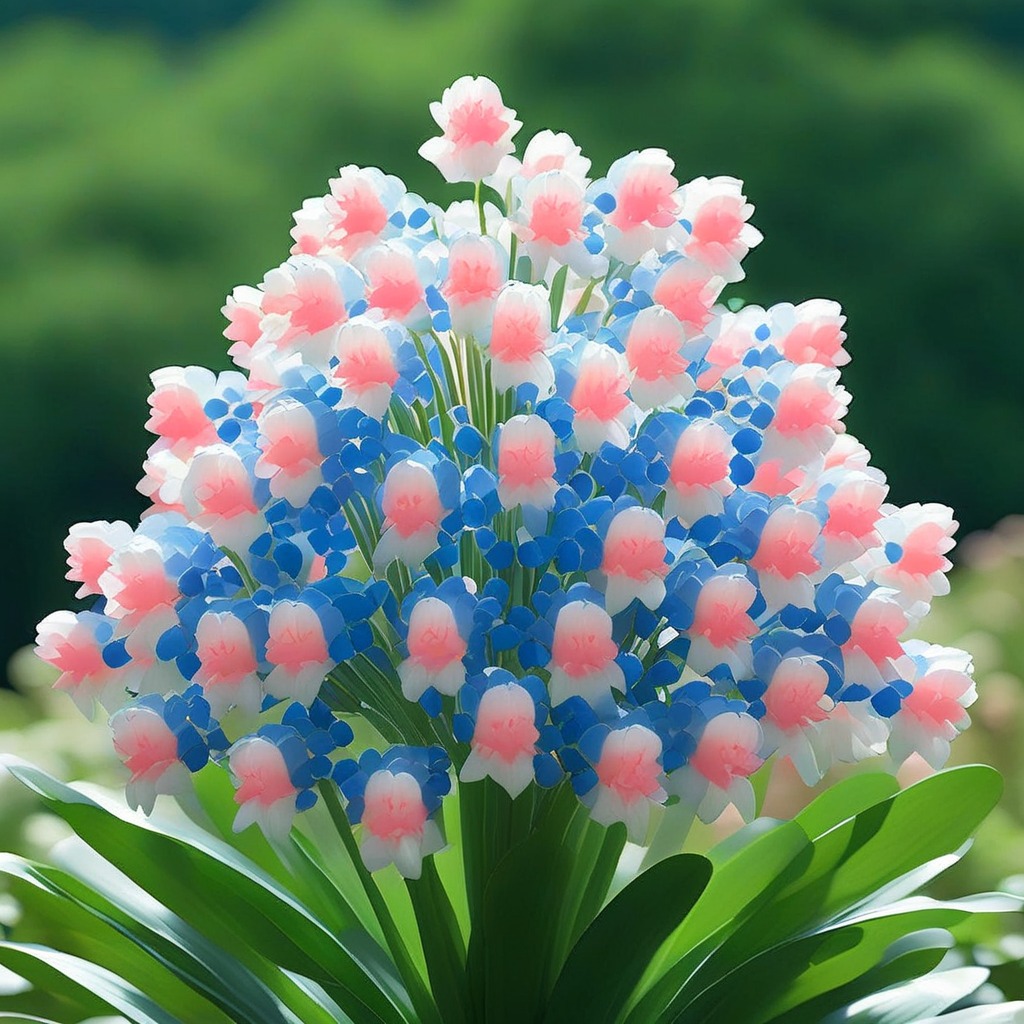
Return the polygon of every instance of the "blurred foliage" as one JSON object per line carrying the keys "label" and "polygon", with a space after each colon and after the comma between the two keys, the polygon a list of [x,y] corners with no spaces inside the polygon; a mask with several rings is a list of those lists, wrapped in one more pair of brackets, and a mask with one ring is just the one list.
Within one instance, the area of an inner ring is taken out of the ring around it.
{"label": "blurred foliage", "polygon": [[432,129],[425,104],[461,72],[490,74],[526,122],[523,140],[542,126],[569,130],[600,167],[632,148],[664,145],[677,159],[680,177],[724,173],[744,177],[767,241],[748,260],[749,279],[736,290],[750,302],[837,297],[847,309],[854,361],[845,377],[856,398],[847,422],[891,475],[894,501],[941,500],[953,505],[968,529],[1024,507],[1024,476],[1002,467],[1003,447],[1024,430],[1019,390],[1024,360],[1011,320],[1024,272],[1024,76],[1013,40],[1022,38],[1020,6],[995,0],[878,1],[649,0],[625,10],[617,0],[436,0],[420,3],[298,1],[267,6],[239,26],[193,47],[170,47],[134,30],[114,35],[70,22],[32,22],[0,35],[0,297],[4,378],[0,455],[8,545],[0,656],[31,639],[31,624],[72,597],[63,576],[61,539],[75,520],[136,518],[149,371],[164,363],[226,365],[218,309],[233,284],[255,281],[287,255],[289,214],[343,163],[383,165],[432,198],[453,196],[415,150]]}

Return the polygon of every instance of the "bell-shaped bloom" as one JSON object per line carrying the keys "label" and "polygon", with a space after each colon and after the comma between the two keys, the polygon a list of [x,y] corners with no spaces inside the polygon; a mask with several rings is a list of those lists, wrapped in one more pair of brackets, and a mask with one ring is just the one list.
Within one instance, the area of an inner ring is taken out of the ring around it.
{"label": "bell-shaped bloom", "polygon": [[247,548],[266,527],[255,496],[253,477],[238,451],[230,445],[216,444],[199,449],[192,458],[182,486],[182,500],[190,519],[211,535],[217,544],[237,551]]}
{"label": "bell-shaped bloom", "polygon": [[682,325],[671,312],[661,307],[651,306],[640,311],[631,323],[625,343],[625,357],[633,374],[630,390],[632,398],[640,408],[646,410],[690,397],[694,388],[694,380],[685,373],[691,361],[681,352],[688,339]]}
{"label": "bell-shaped bloom", "polygon": [[390,402],[394,386],[399,377],[392,341],[382,326],[364,317],[355,317],[342,326],[337,335],[335,353],[339,362],[333,370],[333,377],[343,390],[341,404],[343,408],[354,407],[377,420],[382,418]]}
{"label": "bell-shaped bloom", "polygon": [[324,259],[302,255],[292,257],[285,263],[265,274],[263,283],[264,295],[262,305],[265,316],[261,324],[264,337],[277,349],[301,352],[305,362],[322,367],[337,329],[347,319],[346,304],[347,296],[334,266]]}
{"label": "bell-shaped bloom", "polygon": [[367,870],[376,871],[392,863],[404,877],[414,879],[420,877],[423,858],[443,848],[444,840],[436,823],[430,818],[420,782],[410,773],[382,768],[371,774],[365,786],[361,821],[364,830],[359,850]]}
{"label": "bell-shaped bloom", "polygon": [[535,134],[524,150],[521,162],[511,155],[503,158],[496,171],[486,180],[499,194],[504,195],[512,178],[529,181],[545,171],[562,170],[585,183],[591,167],[591,161],[583,155],[580,148],[566,132],[555,133],[546,129]]}
{"label": "bell-shaped bloom", "polygon": [[705,265],[728,282],[740,281],[744,275],[740,264],[751,248],[759,244],[764,236],[748,222],[755,209],[743,194],[743,183],[737,179],[725,176],[710,178],[701,177],[687,183],[682,190],[681,216],[689,226],[689,237],[682,248],[687,256]]}
{"label": "bell-shaped bloom", "polygon": [[900,764],[913,753],[917,753],[936,771],[944,766],[950,754],[950,742],[971,723],[966,709],[976,700],[977,695],[971,675],[973,668],[970,655],[964,651],[927,644],[922,641],[913,640],[906,643],[907,660],[913,667],[905,674],[913,689],[902,701],[899,711],[892,717],[888,749],[895,763]]}
{"label": "bell-shaped bloom", "polygon": [[681,432],[671,457],[669,469],[669,479],[665,485],[665,514],[670,517],[675,516],[687,527],[706,515],[719,515],[723,509],[723,500],[736,488],[730,478],[730,464],[734,451],[730,437],[719,424],[709,421],[690,422]]}
{"label": "bell-shaped bloom", "polygon": [[839,371],[814,364],[802,364],[791,369],[785,365],[786,376],[775,404],[775,414],[766,431],[760,459],[778,458],[786,469],[808,464],[829,450],[837,434],[845,430],[842,420],[850,401],[849,393],[838,383]]}
{"label": "bell-shaped bloom", "polygon": [[448,182],[470,181],[477,182],[495,173],[502,159],[514,151],[512,139],[523,124],[515,119],[516,111],[505,106],[498,87],[488,78],[463,76],[443,91],[441,102],[430,103],[430,113],[442,131],[442,135],[429,140],[420,147],[419,154],[437,167]]}
{"label": "bell-shaped bloom", "polygon": [[846,321],[839,304],[831,300],[813,299],[794,306],[786,304],[772,307],[772,342],[788,361],[799,364],[810,363],[833,367],[844,365],[850,361],[850,355],[843,347],[846,337],[843,327]]}
{"label": "bell-shaped bloom", "polygon": [[725,284],[724,279],[700,263],[684,259],[678,259],[666,264],[660,271],[652,292],[654,302],[666,308],[693,334],[702,332],[712,319],[712,309]]}
{"label": "bell-shaped bloom", "polygon": [[651,729],[638,723],[609,731],[602,744],[599,757],[593,765],[598,780],[592,797],[591,818],[606,826],[620,821],[626,824],[629,837],[633,842],[642,843],[647,833],[652,805],[664,803],[667,797],[660,760],[663,749],[662,739]]}
{"label": "bell-shaped bloom", "polygon": [[847,677],[871,687],[897,677],[896,662],[904,655],[900,637],[909,629],[910,621],[893,591],[880,587],[866,596],[850,621],[850,635],[842,649]]}
{"label": "bell-shaped bloom", "polygon": [[761,730],[757,720],[747,714],[727,711],[714,716],[707,724],[689,761],[689,767],[707,783],[707,789],[697,809],[698,816],[705,822],[714,822],[731,803],[746,821],[753,819],[756,809],[756,802],[749,776],[761,766],[763,759],[759,754],[763,741]]}
{"label": "bell-shaped bloom", "polygon": [[262,335],[261,321],[263,316],[262,304],[263,292],[249,285],[241,285],[236,287],[226,299],[220,313],[229,321],[222,334],[233,343],[228,350],[228,354],[237,365],[246,369],[249,365],[249,358],[251,351]]}
{"label": "bell-shaped bloom", "polygon": [[490,777],[505,789],[514,800],[534,779],[534,757],[538,751],[537,744],[540,734],[536,724],[537,709],[531,694],[519,683],[509,682],[491,686],[484,691],[476,711],[474,732],[470,741],[471,751],[460,772],[459,781],[467,783]]}
{"label": "bell-shaped bloom", "polygon": [[714,388],[724,377],[735,377],[738,371],[744,369],[743,362],[749,352],[760,349],[762,343],[761,338],[767,314],[761,307],[750,305],[736,312],[723,312],[707,325],[707,331],[712,340],[704,356],[706,366],[697,377],[698,387],[706,390]]}
{"label": "bell-shaped bloom", "polygon": [[285,840],[289,834],[297,809],[296,801],[299,791],[292,779],[287,760],[281,747],[266,736],[250,735],[233,744],[229,754],[229,767],[238,784],[233,798],[239,806],[233,824],[233,830],[238,833],[255,822],[270,839]]}
{"label": "bell-shaped bloom", "polygon": [[663,149],[647,149],[634,152],[615,161],[610,168],[607,177],[607,190],[614,200],[614,209],[607,216],[606,236],[609,254],[627,264],[635,263],[650,250],[663,251],[684,238],[685,234],[678,222],[680,211],[679,183],[674,175],[674,162]]}
{"label": "bell-shaped bloom", "polygon": [[127,689],[140,695],[162,695],[180,690],[183,686],[182,677],[175,662],[164,660],[157,656],[157,646],[165,631],[178,624],[178,617],[170,607],[162,607],[141,618],[123,638],[124,652],[130,659],[122,670],[122,678]]}
{"label": "bell-shaped bloom", "polygon": [[374,566],[384,568],[396,557],[409,566],[419,565],[437,546],[441,521],[449,511],[442,503],[438,482],[430,467],[416,458],[407,458],[396,463],[389,469],[384,481],[381,497],[381,506],[385,517],[381,536],[374,553]]}
{"label": "bell-shaped bloom", "polygon": [[757,589],[740,567],[731,568],[725,567],[702,586],[694,607],[693,620],[687,632],[691,642],[686,664],[696,673],[704,675],[720,665],[726,665],[737,679],[749,676],[752,664],[751,638],[757,633],[757,626],[749,613],[758,597]]}
{"label": "bell-shaped bloom", "polygon": [[426,285],[434,278],[434,266],[426,257],[415,254],[409,246],[399,241],[381,243],[371,248],[364,257],[363,270],[366,281],[366,299],[369,309],[378,313],[383,318],[393,320],[414,329],[424,326],[430,320],[426,302]]}
{"label": "bell-shaped bloom", "polygon": [[650,609],[656,609],[665,598],[665,577],[669,570],[668,553],[665,541],[665,523],[661,516],[652,509],[636,506],[626,508],[614,515],[608,526],[604,541],[601,571],[606,578],[605,595],[605,607],[608,614],[613,615],[625,608],[636,598]]}
{"label": "bell-shaped bloom", "polygon": [[114,630],[116,621],[92,612],[57,611],[47,616],[37,625],[36,656],[61,672],[53,688],[67,692],[83,714],[92,719],[97,702],[109,710],[116,709],[125,699],[124,670],[110,667],[104,660],[103,651]]}
{"label": "bell-shaped bloom", "polygon": [[280,600],[273,605],[268,622],[269,635],[265,658],[273,667],[263,684],[267,693],[280,699],[295,700],[308,707],[318,695],[324,676],[336,665],[329,653],[329,639],[325,634],[323,622],[313,607],[300,601]]}
{"label": "bell-shaped bloom", "polygon": [[881,554],[891,553],[891,558],[869,557],[863,561],[869,578],[883,586],[894,589],[905,606],[928,605],[933,597],[948,594],[950,586],[946,575],[953,566],[947,554],[956,545],[953,536],[958,526],[951,509],[938,503],[912,503],[879,520],[878,529],[886,548]]}
{"label": "bell-shaped bloom", "polygon": [[200,617],[196,626],[196,656],[200,664],[191,680],[202,687],[204,696],[214,717],[219,719],[231,706],[237,706],[250,715],[259,712],[263,696],[262,684],[258,672],[259,662],[253,639],[244,620],[232,612],[209,610]]}
{"label": "bell-shaped bloom", "polygon": [[551,313],[547,289],[541,285],[533,285],[512,281],[503,287],[496,298],[489,342],[493,383],[499,392],[527,383],[535,384],[542,399],[548,396],[553,388],[554,376],[551,363],[546,353],[552,334],[550,327]]}
{"label": "bell-shaped bloom", "polygon": [[[352,260],[382,237],[405,192],[405,187],[401,180],[376,168],[365,168],[350,165],[340,168],[337,177],[329,180],[330,193],[322,201],[329,225],[327,239],[331,247],[347,260]],[[292,235],[301,244],[302,239],[293,230]],[[299,231],[302,226],[296,214],[296,226]]]}
{"label": "bell-shaped bloom", "polygon": [[588,206],[584,184],[564,170],[553,170],[542,173],[529,181],[523,193],[521,205],[513,216],[512,227],[520,242],[520,253],[529,257],[533,264],[535,276],[543,276],[551,260],[560,265],[566,265],[583,277],[592,278],[602,276],[607,268],[607,257],[602,254],[603,242],[592,230],[587,221]]}
{"label": "bell-shaped bloom", "polygon": [[132,776],[126,786],[126,799],[131,808],[139,808],[147,815],[152,812],[157,794],[176,795],[187,791],[190,785],[190,772],[179,758],[179,738],[162,714],[153,706],[138,704],[119,709],[110,719],[114,749]]}
{"label": "bell-shaped bloom", "polygon": [[539,415],[515,415],[501,426],[498,441],[497,469],[498,473],[498,497],[506,509],[522,505],[548,510],[553,506],[557,487],[555,479],[555,435],[549,423]]}
{"label": "bell-shaped bloom", "polygon": [[884,480],[858,471],[844,471],[825,500],[828,515],[822,533],[825,546],[824,562],[829,565],[837,565],[842,562],[852,561],[869,549],[880,546],[881,540],[877,527],[882,515],[881,508],[888,490]]}
{"label": "bell-shaped bloom", "polygon": [[509,254],[493,238],[467,233],[455,239],[449,248],[447,276],[440,290],[447,302],[451,320],[451,329],[458,335],[473,335],[479,338],[487,338],[493,317],[496,299],[506,280]]}
{"label": "bell-shaped bloom", "polygon": [[605,707],[611,702],[613,689],[624,693],[626,687],[624,673],[615,660],[621,652],[612,637],[613,623],[607,611],[594,601],[570,600],[556,614],[549,667],[549,687],[552,705],[558,705],[574,696],[582,697],[593,708]]}
{"label": "bell-shaped bloom", "polygon": [[137,491],[150,499],[151,505],[142,516],[176,513],[184,517],[186,513],[181,498],[181,487],[188,470],[188,462],[181,459],[170,449],[156,450],[152,447],[143,463],[144,475],[136,486]]}
{"label": "bell-shaped bloom", "polygon": [[270,492],[275,498],[283,498],[298,508],[305,504],[316,487],[322,483],[321,465],[324,460],[319,445],[316,419],[308,406],[298,400],[285,397],[264,408],[258,419],[260,433],[256,444],[262,452],[253,469],[255,477],[269,480]]}
{"label": "bell-shaped bloom", "polygon": [[620,448],[627,447],[632,429],[636,421],[636,407],[629,397],[630,372],[623,356],[609,346],[589,341],[583,348],[575,368],[575,380],[567,401],[575,412],[573,424],[577,444],[583,452],[596,452],[606,441]]}
{"label": "bell-shaped bloom", "polygon": [[790,604],[800,608],[811,608],[814,601],[814,581],[819,577],[822,566],[820,558],[820,544],[821,524],[815,515],[794,505],[782,505],[770,514],[762,530],[758,547],[748,564],[758,572],[758,582],[769,612],[775,612]]}
{"label": "bell-shaped bloom", "polygon": [[105,614],[124,620],[126,625],[133,625],[148,615],[173,606],[180,596],[176,580],[169,574],[163,549],[157,541],[148,536],[136,535],[111,554],[107,569],[99,577],[99,589],[106,599]]}
{"label": "bell-shaped bloom", "polygon": [[[828,751],[828,759],[837,762],[854,764],[885,753],[892,719],[883,718],[874,711],[869,700],[857,701],[840,701],[821,725]],[[847,678],[852,677],[847,669]]]}
{"label": "bell-shaped bloom", "polygon": [[835,703],[826,694],[829,684],[828,674],[817,658],[795,655],[781,660],[774,670],[761,700],[765,707],[765,713],[760,722],[767,750],[776,750],[779,757],[788,757],[805,783],[810,786],[817,784],[829,766],[823,734],[818,725],[828,718]]}
{"label": "bell-shaped bloom", "polygon": [[123,521],[110,522],[100,521],[73,525],[63,545],[67,553],[69,570],[65,578],[82,584],[74,595],[79,598],[100,593],[99,579],[109,567],[111,557],[114,551],[130,542],[133,536],[133,529]]}
{"label": "bell-shaped bloom", "polygon": [[417,702],[429,686],[445,695],[454,696],[466,681],[466,669],[462,660],[467,650],[467,640],[462,635],[452,607],[442,599],[435,597],[423,597],[415,603],[409,618],[407,644],[410,655],[397,666],[403,694],[409,700]]}
{"label": "bell-shaped bloom", "polygon": [[215,443],[218,439],[215,425],[205,410],[206,402],[217,395],[217,375],[203,367],[172,367],[155,370],[150,376],[154,389],[147,400],[151,411],[150,416],[145,425],[146,429],[163,439],[179,457],[186,457],[201,446]]}

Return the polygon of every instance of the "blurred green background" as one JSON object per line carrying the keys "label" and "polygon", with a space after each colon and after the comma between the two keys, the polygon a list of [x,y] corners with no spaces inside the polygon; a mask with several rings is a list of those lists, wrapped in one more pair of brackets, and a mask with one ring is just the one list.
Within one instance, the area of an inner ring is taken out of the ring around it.
{"label": "blurred green background", "polygon": [[617,0],[309,0],[256,4],[251,0],[6,0],[0,7],[0,423],[6,577],[0,613],[0,662],[31,638],[36,620],[73,599],[63,576],[62,538],[73,521],[137,517],[149,370],[167,364],[227,365],[219,308],[233,284],[257,281],[288,254],[290,215],[305,196],[322,193],[339,163],[381,164],[433,198],[455,195],[415,151],[432,130],[426,104],[460,73],[493,76],[526,124],[523,141],[542,126],[569,130],[600,168],[637,146],[664,146],[676,157],[680,178],[725,173],[744,178],[767,241],[748,259],[749,279],[733,292],[764,304],[826,295],[844,303],[854,360],[845,375],[855,400],[847,422],[890,475],[894,501],[941,500],[955,507],[966,533],[1024,508],[1024,477],[1012,446],[1024,429],[1024,357],[1015,316],[1024,277],[1024,9],[1018,0],[656,0],[627,4]]}

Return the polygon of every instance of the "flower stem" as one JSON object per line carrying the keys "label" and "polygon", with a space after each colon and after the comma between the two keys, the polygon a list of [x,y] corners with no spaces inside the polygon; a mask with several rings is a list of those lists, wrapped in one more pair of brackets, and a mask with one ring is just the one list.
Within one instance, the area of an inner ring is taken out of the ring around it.
{"label": "flower stem", "polygon": [[481,186],[481,182],[477,181],[475,184],[474,200],[478,208],[480,232],[482,236],[487,234],[484,205]]}

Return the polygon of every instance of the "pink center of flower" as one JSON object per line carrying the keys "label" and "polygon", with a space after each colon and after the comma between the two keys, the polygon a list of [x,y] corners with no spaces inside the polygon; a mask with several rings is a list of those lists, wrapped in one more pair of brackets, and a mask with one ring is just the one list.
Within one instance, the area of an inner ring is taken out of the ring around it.
{"label": "pink center of flower", "polygon": [[817,363],[830,366],[835,365],[835,358],[842,347],[845,335],[837,324],[831,323],[822,324],[808,323],[801,323],[796,325],[783,342],[783,353],[787,359],[795,363]]}
{"label": "pink center of flower", "polygon": [[466,652],[467,645],[453,622],[449,623],[434,623],[414,630],[410,629],[408,644],[410,656],[422,665],[428,672],[435,673],[462,659]]}
{"label": "pink center of flower", "polygon": [[367,296],[368,305],[383,312],[385,316],[400,319],[407,316],[424,298],[424,289],[415,274],[394,273],[382,274],[374,279]]}
{"label": "pink center of flower", "polygon": [[114,748],[133,777],[137,778],[160,766],[176,761],[178,754],[177,737],[153,714],[152,725],[136,721],[114,738]]}
{"label": "pink center of flower", "polygon": [[268,464],[277,467],[288,476],[300,475],[312,466],[318,464],[321,460],[315,430],[305,433],[297,430],[293,433],[282,435],[270,441],[264,441],[261,445],[263,452],[263,460]]}
{"label": "pink center of flower", "polygon": [[593,361],[582,365],[570,398],[570,403],[578,417],[607,423],[612,420],[627,408],[629,401],[627,394],[629,383],[627,376],[619,373],[613,365],[607,362]]}
{"label": "pink center of flower", "polygon": [[908,622],[903,612],[896,605],[866,600],[854,617],[851,627],[851,635],[844,647],[859,649],[877,665],[888,659],[897,659],[904,653],[898,638],[907,628]]}
{"label": "pink center of flower", "polygon": [[914,575],[927,575],[945,570],[949,563],[938,548],[947,538],[947,531],[938,523],[925,523],[912,530],[903,542],[903,553],[898,563],[898,568],[904,572]]}
{"label": "pink center of flower", "polygon": [[748,581],[728,578],[717,578],[709,581],[702,590],[698,598],[690,631],[695,635],[704,636],[713,647],[722,649],[747,640],[757,632],[757,627],[747,611],[754,597],[754,588]]}
{"label": "pink center of flower", "polygon": [[[410,837],[421,837],[428,815],[419,787],[410,775],[391,776],[391,772],[381,771],[371,777],[366,790],[362,824],[374,836],[385,841],[394,843]],[[387,774],[390,779],[377,778]]]}
{"label": "pink center of flower", "polygon": [[527,691],[521,687],[514,684],[506,687],[497,687],[485,693],[480,704],[472,743],[474,751],[485,758],[493,757],[507,764],[512,764],[525,755],[532,757],[535,753],[539,732],[535,724],[534,705]]}
{"label": "pink center of flower", "polygon": [[744,743],[735,739],[729,735],[710,734],[706,731],[689,763],[712,784],[722,789],[728,789],[734,779],[747,777],[759,768],[763,762],[761,758]]}
{"label": "pink center of flower", "polygon": [[784,435],[793,435],[822,426],[834,426],[838,405],[829,391],[813,379],[797,379],[786,385],[779,398],[773,425],[778,432]]}
{"label": "pink center of flower", "polygon": [[600,784],[611,789],[626,805],[650,797],[660,789],[659,780],[661,769],[657,759],[660,753],[661,741],[649,742],[631,742],[632,738],[626,735],[634,729],[642,729],[645,734],[650,730],[635,726],[607,736],[600,759],[595,769]]}
{"label": "pink center of flower", "polygon": [[827,501],[828,517],[823,533],[832,537],[848,535],[858,539],[865,537],[873,531],[881,515],[879,505],[882,495],[882,488],[876,484],[870,488],[856,485],[851,488],[841,488]]}
{"label": "pink center of flower", "polygon": [[756,569],[790,579],[799,574],[810,574],[820,568],[820,562],[812,552],[818,536],[817,522],[809,513],[798,514],[781,518],[777,516],[770,518],[764,529],[758,549],[749,563]]}
{"label": "pink center of flower", "polygon": [[334,196],[340,213],[340,226],[344,228],[347,235],[379,235],[387,224],[387,212],[373,188],[368,183],[360,181],[350,186],[341,196]]}
{"label": "pink center of flower", "polygon": [[255,513],[257,509],[249,480],[243,469],[240,466],[238,472],[226,472],[205,481],[196,488],[195,495],[206,514],[217,516],[227,519],[244,514]]}
{"label": "pink center of flower", "polygon": [[246,642],[239,642],[230,636],[225,635],[204,643],[200,643],[197,650],[197,656],[201,662],[205,686],[235,683],[256,672],[257,664],[251,645]]}
{"label": "pink center of flower", "polygon": [[493,298],[498,292],[504,282],[503,273],[489,253],[484,255],[455,258],[450,261],[448,278],[442,290],[446,297],[457,305],[466,305]]}
{"label": "pink center of flower", "polygon": [[271,622],[271,631],[267,647],[267,659],[271,664],[283,666],[289,673],[296,674],[309,665],[326,663],[328,659],[328,650],[322,628],[318,623],[296,621],[283,627],[273,628],[275,623]]}
{"label": "pink center of flower", "polygon": [[249,745],[244,752],[248,756],[232,758],[231,767],[241,783],[233,796],[239,805],[252,801],[266,807],[280,800],[294,796],[296,792],[281,754],[269,741]]}
{"label": "pink center of flower", "polygon": [[406,486],[385,487],[382,504],[386,519],[391,523],[401,536],[406,537],[426,527],[436,527],[444,513],[434,481],[428,470],[418,478],[405,481]]}
{"label": "pink center of flower", "polygon": [[679,346],[682,339],[681,333],[661,326],[632,330],[627,338],[626,349],[627,362],[640,380],[653,381],[679,375],[685,371],[689,363],[679,352]]}
{"label": "pink center of flower", "polygon": [[642,168],[630,174],[620,188],[616,200],[616,206],[610,221],[621,230],[627,231],[646,223],[656,227],[669,227],[676,218],[677,205],[673,194],[678,187],[678,183],[674,176],[666,170],[657,168]]}
{"label": "pink center of flower", "polygon": [[172,604],[179,598],[179,592],[175,583],[168,579],[162,565],[126,567],[116,574],[121,587],[116,596],[118,604],[129,611],[145,613],[161,606]]}
{"label": "pink center of flower", "polygon": [[65,638],[54,643],[55,653],[46,660],[63,673],[67,673],[76,683],[88,677],[97,676],[109,671],[103,660],[101,649],[90,634],[83,636],[81,631],[77,629]]}
{"label": "pink center of flower", "polygon": [[553,246],[563,246],[574,240],[582,237],[582,229],[583,205],[582,200],[553,194],[547,194],[537,197],[533,202],[530,213],[529,228],[535,239],[547,242]]}
{"label": "pink center of flower", "polygon": [[966,691],[969,681],[962,673],[945,670],[939,670],[928,674],[915,682],[912,693],[903,700],[902,708],[935,732],[941,732],[947,725],[960,723],[965,718],[965,710],[956,698]]}
{"label": "pink center of flower", "polygon": [[492,356],[499,361],[508,362],[525,362],[543,350],[548,331],[540,315],[531,310],[513,311],[504,311],[499,308],[495,315],[490,345]]}
{"label": "pink center of flower", "polygon": [[652,576],[666,576],[669,567],[665,561],[667,550],[663,540],[652,536],[624,536],[616,538],[609,537],[605,544],[602,569],[606,574],[625,576],[635,580],[648,581]]}
{"label": "pink center of flower", "polygon": [[776,671],[774,678],[762,698],[766,708],[766,718],[784,732],[826,719],[829,714],[819,705],[827,686],[827,674],[819,664],[792,664],[785,661]]}
{"label": "pink center of flower", "polygon": [[655,302],[670,310],[683,324],[699,329],[703,328],[711,318],[710,311],[711,301],[708,300],[706,292],[708,282],[699,278],[689,277],[677,272],[673,273],[671,268],[662,274],[655,286],[652,296]]}
{"label": "pink center of flower", "polygon": [[189,388],[171,385],[159,388],[148,399],[153,412],[146,425],[149,430],[172,441],[191,441],[197,445],[216,441],[216,431],[206,414],[197,395]]}
{"label": "pink center of flower", "polygon": [[68,562],[70,570],[68,578],[83,582],[93,593],[99,590],[99,578],[108,568],[112,547],[100,538],[84,537],[73,541]]}
{"label": "pink center of flower", "polygon": [[357,393],[382,385],[393,387],[399,376],[388,345],[364,343],[348,345],[339,357],[339,363],[334,372],[335,377],[344,382],[344,386]]}
{"label": "pink center of flower", "polygon": [[555,471],[554,455],[550,445],[540,440],[517,444],[505,443],[499,447],[498,474],[504,481],[513,486],[529,486],[539,481],[552,479]]}
{"label": "pink center of flower", "polygon": [[724,447],[730,443],[723,433],[684,431],[676,447],[670,467],[670,479],[677,488],[710,487],[726,478],[729,472],[729,451]]}
{"label": "pink center of flower", "polygon": [[263,316],[260,310],[247,306],[237,305],[228,313],[229,323],[223,333],[225,337],[232,341],[238,342],[248,347],[254,346],[261,333],[260,322]]}
{"label": "pink center of flower", "polygon": [[727,247],[735,241],[743,227],[742,205],[739,199],[733,196],[718,196],[704,203],[692,223],[692,238],[701,245],[721,245]]}
{"label": "pink center of flower", "polygon": [[556,666],[571,677],[576,678],[586,676],[603,669],[619,654],[619,648],[609,636],[582,625],[576,629],[556,628],[552,649],[552,657]]}
{"label": "pink center of flower", "polygon": [[485,100],[467,101],[456,107],[450,112],[445,135],[457,148],[466,148],[479,144],[493,145],[502,138],[508,127],[504,116],[505,112],[503,108],[492,104]]}

